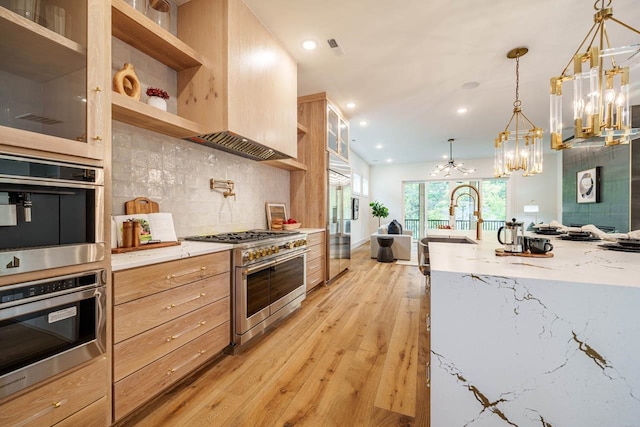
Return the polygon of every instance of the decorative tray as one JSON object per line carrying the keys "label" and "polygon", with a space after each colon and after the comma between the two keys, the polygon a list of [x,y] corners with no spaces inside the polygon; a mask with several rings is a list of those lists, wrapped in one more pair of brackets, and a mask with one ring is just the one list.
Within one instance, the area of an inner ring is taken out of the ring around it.
{"label": "decorative tray", "polygon": [[519,253],[509,252],[504,251],[504,249],[500,248],[496,249],[495,250],[495,255],[498,256],[516,256],[523,257],[546,258],[550,258],[554,256],[552,252],[547,252],[543,254],[541,254],[526,252]]}
{"label": "decorative tray", "polygon": [[565,234],[565,232],[554,229],[536,229],[538,230],[534,230],[535,235],[536,234],[543,235],[558,235]]}
{"label": "decorative tray", "polygon": [[592,236],[593,235],[587,236],[577,235],[573,236],[569,235],[562,235],[557,238],[559,238],[563,240],[578,241],[599,241],[602,240],[598,237]]}
{"label": "decorative tray", "polygon": [[113,248],[111,251],[112,254],[118,254],[137,251],[151,249],[182,245],[180,241],[176,241],[174,242],[166,242],[150,243],[142,245],[136,247],[132,247],[124,248],[126,247]]}

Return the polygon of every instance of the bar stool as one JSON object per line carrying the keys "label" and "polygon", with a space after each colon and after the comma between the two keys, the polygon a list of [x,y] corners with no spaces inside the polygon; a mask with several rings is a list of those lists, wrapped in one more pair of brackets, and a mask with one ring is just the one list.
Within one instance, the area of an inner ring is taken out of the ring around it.
{"label": "bar stool", "polygon": [[394,258],[393,253],[391,247],[394,241],[393,237],[378,236],[377,241],[379,246],[377,256],[377,261],[380,262],[389,263],[393,262]]}

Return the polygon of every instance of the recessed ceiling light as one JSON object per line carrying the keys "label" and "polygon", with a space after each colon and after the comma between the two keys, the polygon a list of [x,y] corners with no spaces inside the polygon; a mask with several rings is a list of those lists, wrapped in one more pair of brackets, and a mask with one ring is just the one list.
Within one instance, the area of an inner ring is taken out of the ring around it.
{"label": "recessed ceiling light", "polygon": [[457,113],[462,114],[466,113],[469,110],[465,107],[460,107],[462,108],[458,108]]}
{"label": "recessed ceiling light", "polygon": [[378,149],[382,149],[383,147],[383,145],[381,144],[377,144],[376,147]]}
{"label": "recessed ceiling light", "polygon": [[346,104],[347,108],[352,109],[356,107],[356,103],[354,102],[349,102]]}
{"label": "recessed ceiling light", "polygon": [[312,40],[306,40],[302,42],[302,47],[307,50],[312,50],[316,48],[317,46],[316,42]]}
{"label": "recessed ceiling light", "polygon": [[462,86],[461,85],[462,89],[468,89],[466,90],[474,89],[478,87],[480,83],[475,81],[465,82]]}
{"label": "recessed ceiling light", "polygon": [[363,120],[364,121],[360,121],[360,125],[363,126],[367,126],[368,122]]}
{"label": "recessed ceiling light", "polygon": [[389,163],[393,162],[392,161],[391,157],[390,159],[389,157],[386,161]]}
{"label": "recessed ceiling light", "polygon": [[443,155],[442,156],[443,159],[447,159],[449,157],[446,155],[447,154]]}

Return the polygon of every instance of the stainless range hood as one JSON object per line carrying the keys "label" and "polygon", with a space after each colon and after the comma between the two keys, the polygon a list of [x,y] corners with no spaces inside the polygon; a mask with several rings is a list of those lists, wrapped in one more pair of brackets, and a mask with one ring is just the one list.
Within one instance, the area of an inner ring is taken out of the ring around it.
{"label": "stainless range hood", "polygon": [[184,139],[189,141],[199,143],[256,161],[275,160],[289,159],[292,157],[267,147],[261,144],[243,137],[232,132],[227,131],[189,137]]}

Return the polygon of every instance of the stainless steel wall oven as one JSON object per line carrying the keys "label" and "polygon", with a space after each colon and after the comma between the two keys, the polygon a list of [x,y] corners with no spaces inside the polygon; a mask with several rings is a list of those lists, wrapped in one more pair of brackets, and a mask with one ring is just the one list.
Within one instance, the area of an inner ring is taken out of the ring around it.
{"label": "stainless steel wall oven", "polygon": [[105,352],[106,346],[106,304],[105,287],[106,273],[104,269],[16,284],[0,287],[0,398],[4,397],[94,358]]}
{"label": "stainless steel wall oven", "polygon": [[104,174],[101,168],[5,154],[0,154],[0,275],[8,275],[104,260]]}

